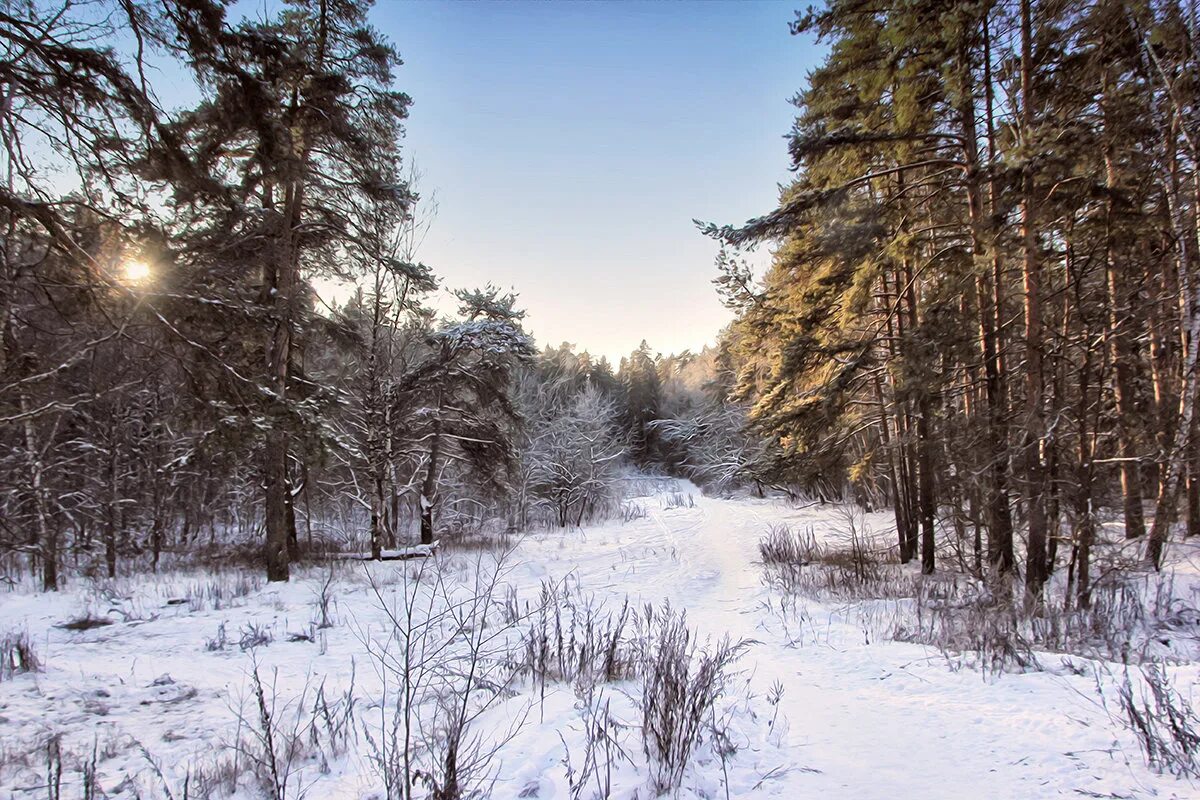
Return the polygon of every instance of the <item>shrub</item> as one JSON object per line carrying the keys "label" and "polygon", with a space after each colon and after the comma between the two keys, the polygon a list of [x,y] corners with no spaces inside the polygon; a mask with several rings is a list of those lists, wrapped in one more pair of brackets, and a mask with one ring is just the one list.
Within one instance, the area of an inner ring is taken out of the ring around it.
{"label": "shrub", "polygon": [[1041,669],[1033,649],[1032,632],[1020,602],[997,601],[991,594],[981,591],[976,581],[942,580],[926,580],[918,586],[911,614],[900,617],[892,633],[893,639],[935,646],[946,657],[948,663],[972,666],[985,673]]}
{"label": "shrub", "polygon": [[770,525],[766,534],[759,542],[759,551],[761,560],[764,565],[786,566],[802,566],[812,563],[822,551],[817,542],[812,528],[808,527],[803,532],[795,533],[786,524]]}
{"label": "shrub", "polygon": [[268,645],[274,641],[274,636],[269,626],[253,622],[249,622],[242,627],[238,644],[240,650],[244,652],[262,646]]}
{"label": "shrub", "polygon": [[523,633],[519,670],[532,676],[544,688],[548,681],[572,682],[586,686],[634,677],[639,671],[639,649],[632,633],[630,608],[627,599],[615,614],[598,602],[566,587],[543,583],[538,606],[528,614],[529,622]]}
{"label": "shrub", "polygon": [[784,592],[819,599],[852,600],[888,599],[911,597],[915,594],[917,579],[900,567],[890,549],[878,546],[870,534],[853,523],[837,542],[818,542],[811,527],[797,534],[785,525],[772,526],[759,543],[759,552],[767,583]]}
{"label": "shrub", "polygon": [[690,493],[685,494],[679,491],[674,491],[663,497],[663,508],[667,510],[678,508],[695,508],[694,496]]}
{"label": "shrub", "polygon": [[[586,796],[609,798],[612,793],[612,770],[614,762],[630,760],[621,741],[628,728],[614,717],[611,711],[609,698],[605,696],[604,691],[590,688],[583,693],[580,704],[584,731],[584,743],[581,761],[574,761],[566,740],[559,734],[564,747],[564,757],[562,762],[565,768],[570,800],[581,800]],[[594,793],[587,795],[589,788],[594,789]]]}
{"label": "shrub", "polygon": [[653,787],[659,794],[677,790],[712,709],[725,690],[728,670],[748,645],[746,641],[733,642],[726,637],[708,652],[699,645],[688,627],[684,613],[676,615],[668,605],[658,614],[646,661],[642,700],[643,723],[642,730],[643,748],[650,762]]}
{"label": "shrub", "polygon": [[1055,652],[1124,663],[1139,663],[1161,657],[1195,659],[1196,634],[1200,628],[1200,614],[1175,596],[1170,576],[1141,577],[1109,575],[1093,589],[1088,608],[1068,604],[1048,585],[1042,603],[1027,603],[1018,581],[987,586],[977,579],[959,575],[918,581],[912,604],[897,609],[892,634],[896,639],[935,646],[949,658],[961,662],[966,655],[969,665],[990,672],[1041,669],[1035,651]]}
{"label": "shrub", "polygon": [[216,576],[190,584],[186,589],[185,598],[190,611],[197,612],[207,609],[216,610],[224,610],[238,605],[238,601],[261,589],[265,580],[257,573],[241,570],[234,572],[224,572]]}
{"label": "shrub", "polygon": [[41,665],[29,636],[26,631],[13,631],[0,636],[0,680],[12,679],[16,675],[40,670]]}
{"label": "shrub", "polygon": [[1140,689],[1135,691],[1128,667],[1118,688],[1120,712],[1119,722],[1137,738],[1147,764],[1156,771],[1167,772],[1176,776],[1193,778],[1200,777],[1200,719],[1191,705],[1171,684],[1162,665],[1151,663],[1140,668]]}
{"label": "shrub", "polygon": [[332,610],[336,603],[335,595],[337,575],[332,561],[324,577],[314,588],[312,625],[319,631],[333,627],[335,623],[335,618]]}
{"label": "shrub", "polygon": [[639,503],[633,502],[623,502],[620,507],[622,522],[624,524],[634,521],[646,518],[648,514],[645,506]]}
{"label": "shrub", "polygon": [[477,729],[477,721],[489,710],[511,698],[519,638],[513,629],[516,613],[512,596],[502,596],[500,580],[506,571],[504,556],[492,557],[480,551],[460,582],[447,572],[464,566],[439,556],[421,561],[402,583],[399,592],[387,598],[372,577],[370,585],[378,604],[391,623],[382,631],[360,630],[358,634],[385,686],[375,704],[379,715],[361,718],[370,764],[382,781],[388,800],[409,800],[424,787],[433,798],[485,797],[495,775],[494,758],[505,742],[514,737],[526,719],[524,712],[512,715],[507,731],[496,733]]}

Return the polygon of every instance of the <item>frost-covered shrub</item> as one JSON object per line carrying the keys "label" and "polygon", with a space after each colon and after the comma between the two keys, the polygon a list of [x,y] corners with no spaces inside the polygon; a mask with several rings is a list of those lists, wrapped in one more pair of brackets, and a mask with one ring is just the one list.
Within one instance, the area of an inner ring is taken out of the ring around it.
{"label": "frost-covered shrub", "polygon": [[328,773],[331,762],[346,755],[355,734],[355,675],[351,669],[348,688],[333,698],[327,695],[324,680],[315,688],[307,681],[298,695],[282,698],[277,691],[277,671],[273,672],[268,682],[255,660],[250,673],[250,691],[238,710],[240,735],[233,748],[261,793],[272,800],[281,800],[305,796],[312,770]]}
{"label": "frost-covered shrub", "polygon": [[726,637],[707,650],[696,641],[695,634],[688,628],[684,613],[677,614],[667,605],[657,614],[646,657],[642,701],[642,729],[643,749],[650,763],[652,784],[657,793],[665,793],[678,789],[685,771],[715,704],[724,692],[729,678],[728,671],[748,646],[745,641],[734,642]]}
{"label": "frost-covered shrub", "polygon": [[892,635],[894,639],[930,645],[941,651],[950,665],[971,667],[986,673],[1016,672],[1040,669],[1028,620],[1019,603],[999,603],[973,581],[953,579],[936,581],[930,580],[919,584],[910,611],[899,615]]}
{"label": "frost-covered shrub", "polygon": [[1190,702],[1174,688],[1161,665],[1152,662],[1141,668],[1140,689],[1135,689],[1130,677],[1130,669],[1125,670],[1123,682],[1118,686],[1119,720],[1137,739],[1147,763],[1153,769],[1181,777],[1200,778],[1200,718]]}
{"label": "frost-covered shrub", "polygon": [[274,640],[274,635],[268,625],[248,621],[241,629],[238,645],[240,650],[244,652],[271,644]]}
{"label": "frost-covered shrub", "polygon": [[621,517],[623,523],[627,523],[645,518],[649,515],[646,508],[643,504],[632,502],[625,502],[621,504]]}
{"label": "frost-covered shrub", "polygon": [[185,599],[190,611],[197,612],[204,610],[222,610],[238,606],[240,600],[260,590],[265,582],[260,573],[243,570],[218,573],[220,574],[189,584],[185,591]]}
{"label": "frost-covered shrub", "polygon": [[822,552],[811,527],[807,527],[804,531],[794,532],[786,523],[770,526],[758,545],[761,563],[768,565],[803,566],[815,560],[817,555]]}
{"label": "frost-covered shrub", "polygon": [[10,679],[19,674],[37,671],[42,667],[27,631],[11,631],[0,637],[0,680]]}
{"label": "frost-covered shrub", "polygon": [[858,521],[851,519],[847,528],[834,540],[818,542],[811,528],[796,533],[785,525],[772,526],[759,543],[759,553],[767,582],[782,592],[818,599],[859,600],[888,599],[912,597],[916,590],[916,579],[899,565],[890,549],[879,545],[871,534]]}
{"label": "frost-covered shrub", "polygon": [[953,661],[988,671],[1020,671],[1040,668],[1034,651],[1070,654],[1124,663],[1138,663],[1159,658],[1196,659],[1196,643],[1200,628],[1200,613],[1176,595],[1171,576],[1108,576],[1093,588],[1087,608],[1065,602],[1058,586],[1049,584],[1041,603],[1029,603],[1019,581],[989,585],[966,575],[951,575],[917,581],[911,605],[896,609],[893,638],[936,646]]}
{"label": "frost-covered shrub", "polygon": [[602,688],[589,687],[583,691],[580,700],[584,737],[582,752],[579,759],[574,759],[570,748],[560,733],[565,752],[563,761],[571,800],[582,800],[587,797],[608,798],[612,793],[612,769],[620,760],[632,763],[622,741],[629,727],[617,719],[611,711],[611,699]]}
{"label": "frost-covered shrub", "polygon": [[735,403],[715,403],[693,398],[692,402],[684,402],[671,414],[648,424],[654,446],[663,464],[674,474],[682,475],[702,486],[706,493],[720,495],[742,486],[755,483],[764,455],[766,442],[747,430],[746,408]]}
{"label": "frost-covered shrub", "polygon": [[543,583],[538,604],[528,615],[528,624],[523,633],[519,668],[544,687],[547,682],[560,681],[587,686],[634,677],[641,671],[641,646],[637,632],[639,621],[626,600],[616,611],[575,589]]}
{"label": "frost-covered shrub", "polygon": [[[668,606],[632,608],[627,601],[614,610],[574,589],[544,583],[537,607],[523,615],[530,622],[523,635],[519,669],[544,687],[549,680],[573,683],[590,714],[596,711],[589,705],[598,685],[608,682],[641,678],[642,739],[656,792],[676,790],[705,729],[711,726],[714,707],[726,689],[730,668],[748,645],[743,641],[734,642],[725,637],[714,645],[699,641],[682,614]],[[607,775],[614,755],[607,710],[598,740],[589,740],[579,769],[569,764],[572,792],[592,778]],[[523,616],[515,609],[509,616]]]}
{"label": "frost-covered shrub", "polygon": [[685,494],[676,490],[663,498],[663,508],[667,510],[679,508],[695,508],[694,496],[690,493]]}
{"label": "frost-covered shrub", "polygon": [[480,550],[471,564],[439,557],[421,560],[393,592],[387,593],[371,578],[371,592],[390,623],[381,629],[359,629],[358,634],[378,674],[384,679],[381,694],[368,700],[373,712],[359,716],[367,750],[367,761],[383,785],[388,800],[407,800],[414,797],[453,798],[485,796],[495,775],[494,757],[524,724],[524,711],[513,715],[502,732],[478,724],[482,716],[513,697],[519,636],[513,627],[518,617],[512,596],[504,593],[500,580],[507,570],[502,557],[493,558]]}
{"label": "frost-covered shrub", "polygon": [[616,422],[617,412],[615,405],[595,388],[587,387],[560,405],[549,405],[531,426],[523,457],[526,466],[526,488],[535,506],[548,516],[557,526],[566,527],[608,517],[616,511],[620,500],[620,470],[626,451]]}

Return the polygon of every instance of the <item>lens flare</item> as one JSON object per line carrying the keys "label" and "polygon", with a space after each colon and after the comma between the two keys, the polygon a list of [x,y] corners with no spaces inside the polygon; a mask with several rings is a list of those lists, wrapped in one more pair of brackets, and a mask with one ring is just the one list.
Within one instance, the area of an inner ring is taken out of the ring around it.
{"label": "lens flare", "polygon": [[123,276],[126,282],[131,283],[140,283],[146,281],[151,275],[151,269],[149,264],[143,261],[129,261],[124,264],[123,271]]}

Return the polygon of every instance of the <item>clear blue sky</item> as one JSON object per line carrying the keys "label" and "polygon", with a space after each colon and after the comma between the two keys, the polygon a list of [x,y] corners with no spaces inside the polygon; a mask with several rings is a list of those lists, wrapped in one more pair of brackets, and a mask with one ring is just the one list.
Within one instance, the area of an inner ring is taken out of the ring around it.
{"label": "clear blue sky", "polygon": [[436,193],[439,210],[420,255],[451,288],[495,283],[518,292],[539,345],[568,341],[615,360],[645,338],[658,352],[678,351],[710,343],[729,318],[712,287],[714,244],[695,231],[692,218],[733,223],[768,211],[776,200],[776,184],[788,178],[785,139],[795,110],[787,100],[800,89],[819,54],[810,40],[789,35],[787,24],[802,2],[558,2],[406,2],[379,0],[372,20],[395,44],[404,60],[397,86],[414,97],[405,152],[423,171],[422,194]]}

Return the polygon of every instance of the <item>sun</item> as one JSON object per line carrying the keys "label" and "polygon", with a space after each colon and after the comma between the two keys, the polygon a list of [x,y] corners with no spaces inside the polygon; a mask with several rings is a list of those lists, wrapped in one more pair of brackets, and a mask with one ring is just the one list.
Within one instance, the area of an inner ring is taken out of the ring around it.
{"label": "sun", "polygon": [[151,275],[151,269],[149,264],[144,261],[136,260],[125,262],[123,269],[123,278],[128,283],[140,283],[146,281]]}

